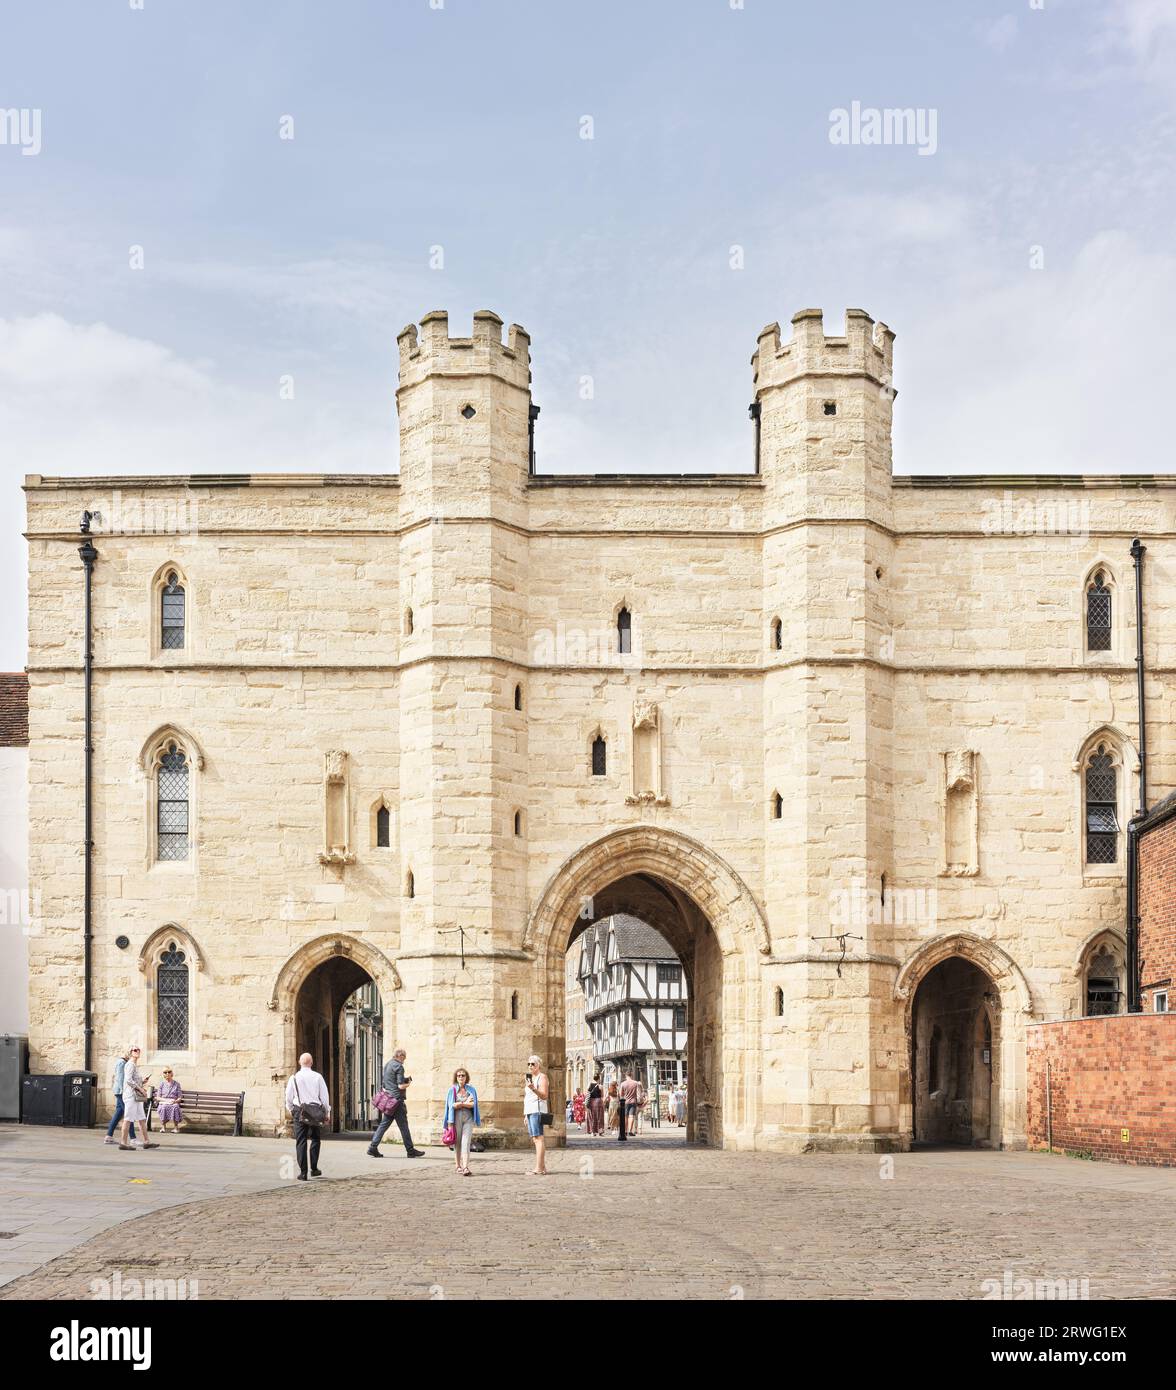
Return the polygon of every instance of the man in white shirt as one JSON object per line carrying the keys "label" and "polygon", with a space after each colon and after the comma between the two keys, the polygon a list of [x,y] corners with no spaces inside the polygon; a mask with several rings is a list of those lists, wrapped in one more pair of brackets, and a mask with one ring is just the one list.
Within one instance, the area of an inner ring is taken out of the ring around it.
{"label": "man in white shirt", "polygon": [[308,1139],[310,1176],[322,1176],[318,1165],[321,1142],[321,1126],[329,1122],[331,1111],[327,1084],[322,1075],[313,1070],[313,1057],[307,1052],[299,1057],[299,1071],[288,1080],[285,1093],[285,1105],[294,1122],[297,1158],[300,1171],[298,1180],[308,1181]]}

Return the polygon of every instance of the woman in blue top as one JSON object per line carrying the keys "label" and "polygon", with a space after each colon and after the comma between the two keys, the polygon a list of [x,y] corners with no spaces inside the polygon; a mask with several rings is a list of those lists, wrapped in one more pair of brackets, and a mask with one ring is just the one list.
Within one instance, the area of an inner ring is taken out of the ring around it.
{"label": "woman in blue top", "polygon": [[459,1067],[454,1073],[453,1082],[447,1097],[444,1124],[454,1126],[454,1150],[457,1174],[471,1176],[468,1160],[474,1126],[480,1126],[480,1116],[476,1091],[469,1083],[469,1072]]}

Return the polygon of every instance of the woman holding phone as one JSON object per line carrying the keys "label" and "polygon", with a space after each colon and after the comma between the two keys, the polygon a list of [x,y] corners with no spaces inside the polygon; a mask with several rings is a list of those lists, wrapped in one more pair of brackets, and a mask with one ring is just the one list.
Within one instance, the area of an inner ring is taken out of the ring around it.
{"label": "woman holding phone", "polygon": [[524,1118],[535,1148],[535,1168],[529,1171],[534,1175],[546,1175],[544,1125],[551,1123],[549,1100],[549,1085],[547,1076],[542,1072],[540,1058],[535,1054],[528,1059],[525,1080],[524,1103]]}

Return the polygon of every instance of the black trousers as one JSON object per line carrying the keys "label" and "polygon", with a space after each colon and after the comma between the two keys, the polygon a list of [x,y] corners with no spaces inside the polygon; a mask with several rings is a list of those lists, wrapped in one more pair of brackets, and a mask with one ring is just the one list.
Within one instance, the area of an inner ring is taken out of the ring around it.
{"label": "black trousers", "polygon": [[297,1158],[300,1171],[303,1176],[308,1175],[307,1148],[309,1138],[309,1168],[318,1169],[321,1141],[321,1126],[308,1124],[299,1119],[295,1123],[295,1137]]}
{"label": "black trousers", "polygon": [[394,1122],[397,1126],[403,1140],[406,1152],[414,1148],[407,1115],[405,1102],[401,1101],[393,1116],[381,1115],[380,1121],[373,1135],[370,1147],[374,1149],[378,1148],[380,1141]]}

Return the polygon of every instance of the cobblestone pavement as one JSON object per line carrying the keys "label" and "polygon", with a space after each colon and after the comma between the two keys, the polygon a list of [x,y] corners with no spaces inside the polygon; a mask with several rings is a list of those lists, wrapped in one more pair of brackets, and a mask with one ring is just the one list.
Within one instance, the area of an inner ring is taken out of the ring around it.
{"label": "cobblestone pavement", "polygon": [[[347,1297],[660,1298],[981,1298],[986,1279],[1088,1280],[1089,1298],[1170,1298],[1176,1295],[1176,1171],[1094,1163],[1048,1155],[939,1150],[892,1156],[892,1173],[881,1156],[738,1154],[686,1148],[673,1131],[628,1143],[580,1138],[550,1156],[548,1178],[528,1177],[528,1154],[475,1154],[473,1179],[455,1176],[449,1156],[434,1148],[425,1160],[357,1164],[363,1176],[335,1176],[356,1168],[360,1145],[324,1146],[325,1178],[176,1205],[117,1225],[7,1285],[0,1298],[88,1297],[95,1279],[197,1279],[200,1299]],[[244,1141],[216,1140],[214,1161],[223,1168],[241,1160],[229,1147]],[[185,1160],[194,1166],[209,1160],[193,1150]],[[247,1141],[285,1151],[279,1141]]]}

